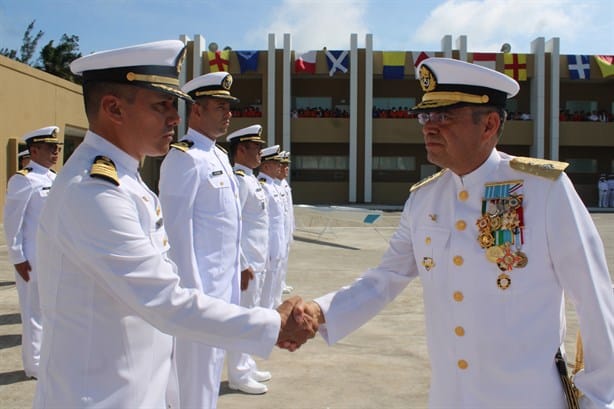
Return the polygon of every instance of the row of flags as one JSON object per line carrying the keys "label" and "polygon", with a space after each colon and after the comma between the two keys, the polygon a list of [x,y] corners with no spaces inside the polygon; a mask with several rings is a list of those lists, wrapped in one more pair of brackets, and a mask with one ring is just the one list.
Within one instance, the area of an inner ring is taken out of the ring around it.
{"label": "row of flags", "polygon": [[[404,79],[407,53],[406,51],[382,51],[382,74],[384,79]],[[527,81],[527,54],[521,54],[503,53],[503,73],[519,81]],[[569,78],[575,80],[590,80],[591,55],[567,55]],[[347,73],[349,69],[349,50],[328,50],[324,51],[326,58],[330,77],[338,72]],[[316,70],[317,49],[296,55],[294,72],[315,74]],[[214,52],[208,51],[208,56],[210,72],[223,71],[228,71],[231,50],[218,50]],[[258,70],[259,51],[235,51],[240,67],[241,73]],[[594,55],[593,58],[602,73],[602,77],[614,76],[614,56],[608,55]],[[473,53],[473,63],[493,69],[497,69],[497,53]],[[434,56],[436,52],[416,51],[411,52],[414,69],[422,60]]]}

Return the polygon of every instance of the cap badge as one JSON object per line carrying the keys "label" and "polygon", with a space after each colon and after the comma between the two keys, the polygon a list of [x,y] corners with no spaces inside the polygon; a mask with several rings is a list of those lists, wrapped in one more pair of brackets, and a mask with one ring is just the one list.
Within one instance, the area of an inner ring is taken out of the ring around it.
{"label": "cap badge", "polygon": [[231,87],[233,82],[233,79],[231,74],[229,74],[223,79],[222,83],[222,87],[226,90],[230,90]]}
{"label": "cap badge", "polygon": [[420,82],[423,92],[430,92],[435,90],[437,85],[436,78],[434,74],[426,65],[422,65],[419,72],[420,78]]}

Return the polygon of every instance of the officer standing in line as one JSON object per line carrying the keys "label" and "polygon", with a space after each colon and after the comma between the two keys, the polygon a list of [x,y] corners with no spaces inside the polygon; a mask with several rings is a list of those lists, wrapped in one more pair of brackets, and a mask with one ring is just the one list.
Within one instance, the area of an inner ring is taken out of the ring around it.
{"label": "officer standing in line", "polygon": [[292,242],[295,229],[295,223],[292,193],[288,180],[290,165],[290,152],[286,151],[282,151],[279,155],[280,156],[281,170],[279,177],[280,188],[284,193],[284,197],[286,201],[286,208],[287,208],[285,224],[287,245],[286,256],[282,262],[281,272],[282,284],[282,292],[285,294],[289,294],[295,289],[286,283],[287,272],[290,248]]}
{"label": "officer standing in line", "polygon": [[497,151],[496,146],[503,132],[506,99],[516,96],[519,84],[507,75],[481,66],[446,58],[428,58],[417,67],[424,96],[416,107],[429,161],[444,170],[412,186],[399,225],[378,267],[369,270],[351,285],[308,303],[307,311],[323,325],[321,333],[330,344],[336,342],[368,321],[401,292],[411,280],[420,277],[424,291],[425,320],[432,373],[429,397],[429,407],[496,408],[564,408],[573,400],[574,393],[566,389],[557,363],[565,336],[565,299],[571,300],[577,312],[584,344],[585,369],[574,376],[575,385],[584,395],[580,400],[580,408],[614,408],[614,296],[603,245],[590,215],[564,171],[567,164],[543,159],[516,157]]}
{"label": "officer standing in line", "polygon": [[[266,143],[262,138],[262,127],[258,125],[253,125],[233,132],[226,138],[230,145],[230,155],[232,159],[234,172],[238,182],[242,224],[241,245],[242,254],[241,269],[248,272],[252,277],[242,276],[240,305],[249,308],[259,306],[264,280],[265,269],[268,252],[268,216],[265,193],[263,188],[252,171],[260,165],[260,152],[262,145]],[[237,389],[250,394],[259,394],[267,392],[267,386],[261,383],[272,379],[269,371],[259,371],[255,362],[249,354],[229,351],[227,355],[229,384],[232,389]]]}
{"label": "officer standing in line", "polygon": [[261,306],[268,308],[275,308],[279,299],[281,298],[281,264],[285,256],[286,248],[285,216],[286,204],[280,192],[276,182],[281,169],[281,164],[279,160],[279,145],[275,145],[266,148],[261,151],[261,164],[259,168],[258,180],[262,185],[265,191],[267,198],[267,208],[269,216],[269,251],[261,300]]}
{"label": "officer standing in line", "polygon": [[601,174],[601,175],[598,181],[598,186],[599,202],[598,207],[605,208],[609,207],[609,195],[608,193],[609,189],[608,182],[606,179],[605,174]]}
{"label": "officer standing in line", "polygon": [[30,151],[27,149],[24,150],[18,153],[18,169],[20,170],[26,168],[29,163],[31,159]]}
{"label": "officer standing in line", "polygon": [[[240,101],[229,93],[234,79],[228,72],[214,72],[194,78],[183,86],[182,90],[193,98],[195,102],[190,108],[188,116],[188,131],[182,140],[174,144],[161,165],[159,188],[162,209],[166,215],[167,229],[171,246],[170,257],[178,265],[182,287],[195,288],[212,297],[235,304],[240,304],[241,208],[238,185],[226,151],[216,144],[216,140],[226,134],[232,117],[231,105]],[[177,337],[175,357],[178,377],[179,398],[182,408],[216,408],[225,354],[225,350]]]}
{"label": "officer standing in line", "polygon": [[167,153],[180,120],[176,107],[178,97],[191,101],[191,97],[180,90],[178,76],[184,55],[184,44],[176,39],[99,52],[82,57],[71,63],[71,72],[83,76],[83,93],[89,128],[83,140],[58,174],[42,212],[38,229],[36,259],[39,270],[41,305],[44,332],[39,377],[33,408],[166,408],[174,335],[215,346],[267,356],[276,344],[294,349],[311,334],[307,321],[303,331],[290,316],[296,298],[289,299],[277,311],[260,308],[246,309],[180,286],[176,266],[168,256],[169,245],[165,228],[166,223],[158,198],[141,179],[138,166],[146,156],[160,156]]}
{"label": "officer standing in line", "polygon": [[58,140],[59,127],[49,126],[29,132],[21,138],[26,143],[31,160],[27,166],[20,170],[9,179],[4,210],[4,227],[9,258],[16,271],[16,285],[18,292],[22,325],[22,361],[26,376],[30,378],[38,378],[42,332],[42,321],[39,297],[39,288],[38,271],[35,258],[36,248],[36,235],[40,214],[56,175],[50,168],[57,163],[62,143]]}
{"label": "officer standing in line", "polygon": [[608,191],[608,203],[609,207],[614,207],[614,174],[610,174],[607,179]]}

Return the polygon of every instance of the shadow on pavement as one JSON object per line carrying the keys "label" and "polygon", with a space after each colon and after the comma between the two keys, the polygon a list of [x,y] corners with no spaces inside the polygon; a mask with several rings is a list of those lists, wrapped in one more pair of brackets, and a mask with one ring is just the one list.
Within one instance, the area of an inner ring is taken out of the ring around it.
{"label": "shadow on pavement", "polygon": [[17,383],[25,381],[33,380],[33,379],[26,377],[25,373],[22,369],[18,371],[14,371],[10,372],[0,373],[0,385],[8,385]]}
{"label": "shadow on pavement", "polygon": [[0,315],[0,325],[6,325],[21,324],[21,318],[19,313],[12,313],[14,314],[10,314]]}
{"label": "shadow on pavement", "polygon": [[0,350],[3,349],[10,348],[21,345],[21,335],[19,334],[12,334],[8,335],[0,335]]}
{"label": "shadow on pavement", "polygon": [[360,248],[334,243],[332,243],[316,239],[312,239],[303,237],[301,237],[294,235],[294,240],[298,241],[315,244],[328,246],[332,247],[345,249],[350,250],[360,250]]}

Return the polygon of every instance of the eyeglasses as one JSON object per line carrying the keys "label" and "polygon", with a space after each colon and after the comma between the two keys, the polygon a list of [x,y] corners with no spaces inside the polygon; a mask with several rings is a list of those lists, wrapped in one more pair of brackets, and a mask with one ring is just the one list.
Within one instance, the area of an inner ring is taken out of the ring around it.
{"label": "eyeglasses", "polygon": [[421,125],[425,125],[429,122],[436,124],[440,123],[445,124],[451,121],[453,117],[449,112],[445,111],[433,111],[431,112],[424,112],[418,113],[417,117],[418,121]]}

